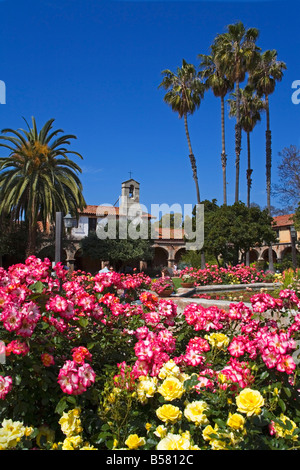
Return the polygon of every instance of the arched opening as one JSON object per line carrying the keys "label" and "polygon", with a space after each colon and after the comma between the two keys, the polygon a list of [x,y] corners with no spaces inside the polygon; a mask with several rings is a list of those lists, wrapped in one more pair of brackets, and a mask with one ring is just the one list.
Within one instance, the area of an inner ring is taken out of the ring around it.
{"label": "arched opening", "polygon": [[186,249],[185,248],[181,248],[177,250],[175,254],[175,263],[178,267],[179,262],[180,263],[182,256],[186,253]]}
{"label": "arched opening", "polygon": [[[284,249],[281,253],[281,260],[280,267],[282,270],[292,268],[294,268],[294,264],[292,251],[292,247],[290,246]],[[298,268],[300,265],[300,254],[297,248],[296,249],[296,264]]]}
{"label": "arched opening", "polygon": [[87,256],[83,258],[81,249],[80,249],[75,253],[74,260],[74,270],[80,270],[88,273],[95,274],[101,269],[101,260],[99,259],[95,259]]}
{"label": "arched opening", "polygon": [[159,247],[154,247],[154,256],[152,262],[152,267],[166,267],[168,264],[168,252],[165,248]]}
{"label": "arched opening", "polygon": [[[265,262],[268,262],[269,258],[269,253],[267,248],[263,253],[262,255],[262,259],[263,258]],[[275,264],[277,261],[277,255],[275,251],[273,250],[272,249],[273,261]]]}
{"label": "arched opening", "polygon": [[287,258],[291,258],[292,254],[292,248],[290,247],[285,248],[282,252],[281,255],[282,260],[286,259]]}
{"label": "arched opening", "polygon": [[250,249],[249,256],[249,260],[250,264],[255,262],[258,261],[258,256],[259,258],[258,252],[256,250],[252,249],[251,251]]}
{"label": "arched opening", "polygon": [[[38,257],[43,260],[46,258],[47,258],[52,262],[56,261],[55,260],[55,246],[52,244],[50,244],[45,246],[37,253],[37,257]],[[61,261],[65,266],[67,262],[67,254],[65,250],[62,250],[62,257]]]}

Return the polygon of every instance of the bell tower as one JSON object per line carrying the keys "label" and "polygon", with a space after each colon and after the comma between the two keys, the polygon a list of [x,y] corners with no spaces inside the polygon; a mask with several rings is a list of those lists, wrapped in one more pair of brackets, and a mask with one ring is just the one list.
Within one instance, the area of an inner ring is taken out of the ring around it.
{"label": "bell tower", "polygon": [[135,212],[138,210],[140,199],[140,184],[132,178],[122,183],[122,189],[120,201],[119,210],[120,216],[128,216],[130,209]]}

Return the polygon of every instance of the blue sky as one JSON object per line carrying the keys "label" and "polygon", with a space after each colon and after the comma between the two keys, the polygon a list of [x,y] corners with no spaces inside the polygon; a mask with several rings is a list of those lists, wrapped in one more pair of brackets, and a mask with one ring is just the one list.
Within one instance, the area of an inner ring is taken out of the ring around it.
{"label": "blue sky", "polygon": [[[83,161],[76,159],[83,169],[81,177],[87,204],[115,203],[120,194],[121,182],[129,178],[129,170],[140,185],[141,201],[149,210],[152,204],[195,204],[196,198],[183,122],[163,101],[164,91],[158,89],[163,69],[175,70],[185,60],[198,66],[197,54],[209,52],[209,47],[217,34],[224,32],[228,24],[241,21],[248,27],[256,27],[261,31],[257,44],[263,49],[277,49],[279,59],[286,62],[287,70],[270,99],[273,156],[272,179],[274,184],[277,179],[278,152],[291,144],[300,146],[300,106],[292,103],[292,82],[300,79],[300,44],[299,23],[300,1],[190,1],[160,1],[38,0],[1,0],[0,4],[1,26],[1,44],[0,79],[6,83],[6,104],[0,106],[0,128],[24,128],[23,115],[28,121],[34,115],[40,128],[49,118],[55,118],[54,127],[77,136],[71,147],[83,155]],[[222,200],[220,101],[207,91],[199,110],[188,119],[194,153],[197,160],[201,198]],[[251,137],[253,170],[252,201],[264,207],[266,203],[265,178],[265,115]],[[228,204],[234,203],[235,158],[234,149],[234,120],[226,118],[226,140],[228,159]],[[243,149],[241,157],[240,199],[246,202],[246,139],[243,135]],[[272,204],[279,207],[279,202],[273,199]],[[0,156],[8,155],[2,148]]]}

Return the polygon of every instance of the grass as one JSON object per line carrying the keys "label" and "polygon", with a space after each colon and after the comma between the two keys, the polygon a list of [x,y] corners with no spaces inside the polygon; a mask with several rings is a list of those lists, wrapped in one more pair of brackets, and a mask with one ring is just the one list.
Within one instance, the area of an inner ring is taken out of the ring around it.
{"label": "grass", "polygon": [[172,280],[176,290],[181,287],[181,278],[177,277],[173,277]]}

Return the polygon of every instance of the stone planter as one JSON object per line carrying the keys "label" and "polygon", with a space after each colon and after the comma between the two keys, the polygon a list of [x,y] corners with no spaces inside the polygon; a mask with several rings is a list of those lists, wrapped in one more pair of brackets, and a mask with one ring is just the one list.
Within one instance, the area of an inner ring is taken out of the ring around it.
{"label": "stone planter", "polygon": [[194,282],[181,282],[181,286],[185,288],[189,288],[194,287]]}
{"label": "stone planter", "polygon": [[168,297],[172,294],[173,290],[174,289],[167,289],[158,294],[159,297]]}

